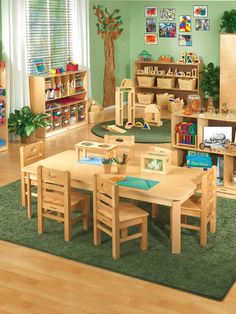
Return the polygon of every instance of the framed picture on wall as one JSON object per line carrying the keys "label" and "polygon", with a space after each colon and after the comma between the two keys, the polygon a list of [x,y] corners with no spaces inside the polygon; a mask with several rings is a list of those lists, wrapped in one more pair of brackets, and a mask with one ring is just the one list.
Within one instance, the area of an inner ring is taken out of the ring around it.
{"label": "framed picture on wall", "polygon": [[149,33],[155,33],[156,31],[156,18],[147,18],[146,21],[146,32]]}
{"label": "framed picture on wall", "polygon": [[179,46],[192,46],[192,35],[179,35],[178,42],[179,40]]}
{"label": "framed picture on wall", "polygon": [[161,8],[160,11],[160,16],[161,20],[166,21],[174,21],[175,19],[175,9],[169,8]]}
{"label": "framed picture on wall", "polygon": [[176,36],[176,23],[166,22],[163,22],[159,23],[159,37],[166,38],[175,38]]}
{"label": "framed picture on wall", "polygon": [[210,20],[208,19],[196,19],[195,22],[195,30],[198,31],[209,31],[210,29]]}
{"label": "framed picture on wall", "polygon": [[147,6],[144,8],[145,12],[145,17],[157,17],[158,13],[158,9],[157,6]]}
{"label": "framed picture on wall", "polygon": [[191,16],[187,15],[181,15],[180,18],[179,31],[182,32],[191,32]]}
{"label": "framed picture on wall", "polygon": [[206,5],[195,5],[194,8],[194,17],[202,17],[200,18],[208,17],[208,6]]}
{"label": "framed picture on wall", "polygon": [[149,34],[145,34],[145,44],[148,45],[153,45],[157,44],[157,34],[153,34],[147,33]]}

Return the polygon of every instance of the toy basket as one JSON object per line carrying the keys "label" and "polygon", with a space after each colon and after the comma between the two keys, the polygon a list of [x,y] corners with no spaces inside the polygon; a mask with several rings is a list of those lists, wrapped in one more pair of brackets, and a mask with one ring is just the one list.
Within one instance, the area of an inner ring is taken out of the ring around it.
{"label": "toy basket", "polygon": [[154,98],[154,93],[137,93],[138,101],[141,104],[151,104],[153,102]]}
{"label": "toy basket", "polygon": [[159,88],[170,89],[174,87],[175,83],[175,78],[157,78],[157,87]]}
{"label": "toy basket", "polygon": [[196,79],[186,79],[178,78],[178,80],[179,88],[183,90],[194,90],[196,86]]}
{"label": "toy basket", "polygon": [[155,82],[155,77],[147,76],[137,76],[139,86],[146,87],[153,87]]}
{"label": "toy basket", "polygon": [[166,93],[164,94],[157,94],[156,97],[157,105],[161,108],[162,108],[166,109],[169,103],[169,99],[172,98],[176,97],[172,94],[168,94]]}

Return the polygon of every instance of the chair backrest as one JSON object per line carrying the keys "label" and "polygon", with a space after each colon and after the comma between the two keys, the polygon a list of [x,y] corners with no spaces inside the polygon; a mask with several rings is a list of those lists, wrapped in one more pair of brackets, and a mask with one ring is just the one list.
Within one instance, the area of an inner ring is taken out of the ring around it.
{"label": "chair backrest", "polygon": [[216,166],[212,166],[212,168],[210,168],[202,178],[202,195],[201,206],[202,210],[206,215],[214,209],[216,205]]}
{"label": "chair backrest", "polygon": [[112,216],[112,220],[114,219],[118,221],[119,214],[118,210],[119,206],[119,186],[114,184],[110,184],[112,183],[106,179],[103,178],[97,174],[95,174],[94,177],[94,192],[93,196],[94,204],[95,215],[98,210],[101,210],[111,214]]}
{"label": "chair backrest", "polygon": [[25,146],[21,146],[20,149],[20,164],[21,168],[45,158],[45,154],[44,143],[43,141],[41,141]]}
{"label": "chair backrest", "polygon": [[51,210],[62,213],[69,211],[71,202],[71,176],[69,171],[62,171],[51,169],[46,168],[39,166],[37,170],[38,194],[38,207],[46,209]]}

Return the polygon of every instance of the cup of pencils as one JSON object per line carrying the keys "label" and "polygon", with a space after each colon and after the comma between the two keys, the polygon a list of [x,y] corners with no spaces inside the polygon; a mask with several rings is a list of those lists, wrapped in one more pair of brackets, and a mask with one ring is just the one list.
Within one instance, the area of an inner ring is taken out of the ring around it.
{"label": "cup of pencils", "polygon": [[102,161],[104,172],[104,174],[110,174],[111,172],[111,170],[113,158],[103,158]]}
{"label": "cup of pencils", "polygon": [[126,174],[126,170],[128,158],[128,155],[127,154],[123,154],[122,159],[123,160],[119,160],[118,157],[113,157],[113,161],[117,164],[118,172],[118,174]]}

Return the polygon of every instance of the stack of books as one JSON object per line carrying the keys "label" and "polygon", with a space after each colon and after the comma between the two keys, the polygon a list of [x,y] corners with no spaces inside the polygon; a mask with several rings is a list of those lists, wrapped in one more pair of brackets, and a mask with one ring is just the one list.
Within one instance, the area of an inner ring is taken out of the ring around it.
{"label": "stack of books", "polygon": [[188,151],[188,155],[186,157],[186,161],[187,167],[194,167],[206,169],[207,168],[211,168],[212,166],[212,160],[209,154],[207,153],[191,151]]}

